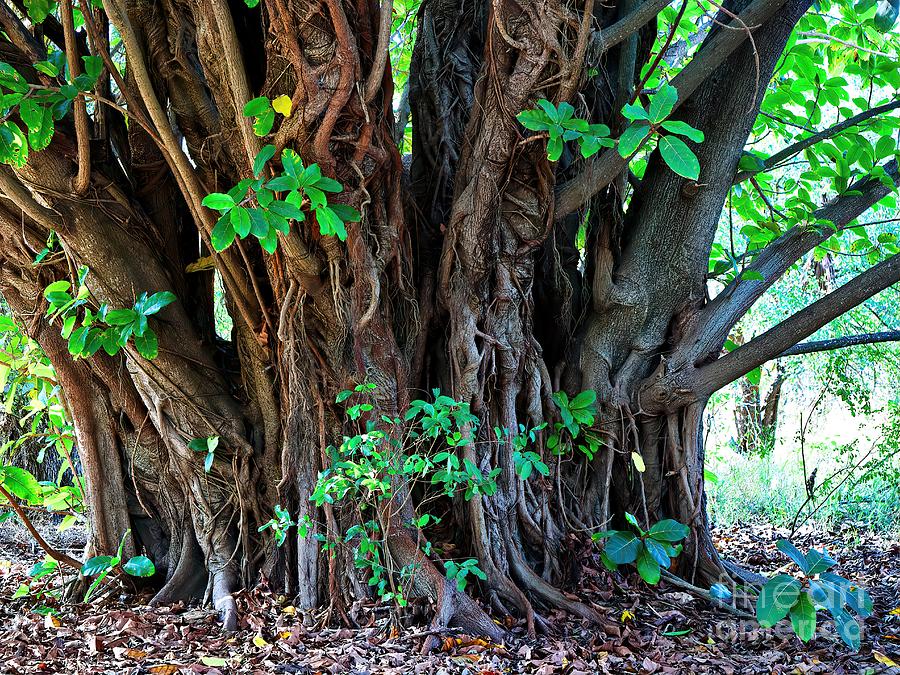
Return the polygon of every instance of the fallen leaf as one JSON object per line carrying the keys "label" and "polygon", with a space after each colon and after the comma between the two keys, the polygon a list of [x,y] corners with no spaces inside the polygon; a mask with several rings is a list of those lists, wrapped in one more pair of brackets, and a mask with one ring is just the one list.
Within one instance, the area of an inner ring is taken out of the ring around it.
{"label": "fallen leaf", "polygon": [[179,672],[179,666],[172,664],[159,664],[148,668],[148,672],[154,675],[174,675]]}
{"label": "fallen leaf", "polygon": [[227,660],[220,657],[205,656],[200,659],[202,664],[207,666],[214,667],[221,667],[227,665]]}
{"label": "fallen leaf", "polygon": [[873,650],[873,655],[878,662],[886,666],[896,668],[900,668],[900,666],[888,656],[880,652]]}

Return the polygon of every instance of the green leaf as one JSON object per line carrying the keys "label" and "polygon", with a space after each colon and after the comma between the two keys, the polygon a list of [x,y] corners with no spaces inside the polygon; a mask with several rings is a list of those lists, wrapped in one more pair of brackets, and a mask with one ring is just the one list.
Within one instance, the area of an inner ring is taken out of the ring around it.
{"label": "green leaf", "polygon": [[212,467],[215,457],[214,452],[208,452],[205,458],[204,465],[204,469],[205,473],[209,473]]}
{"label": "green leaf", "polygon": [[650,133],[650,128],[648,124],[639,122],[628,127],[623,133],[618,140],[618,152],[624,158],[628,159],[635,153],[640,145]]}
{"label": "green leaf", "polygon": [[27,470],[14,466],[3,466],[0,470],[0,481],[6,490],[27,503],[32,504],[41,502],[41,486],[35,477]]}
{"label": "green leaf", "polygon": [[278,241],[277,230],[273,227],[262,237],[259,238],[261,247],[269,254],[273,254],[277,248]]}
{"label": "green leaf", "polygon": [[556,107],[551,102],[546,99],[541,99],[537,101],[537,105],[543,110],[549,120],[554,123],[559,123],[560,119],[560,114]]}
{"label": "green leaf", "polygon": [[627,104],[622,108],[622,113],[625,118],[632,121],[642,120],[649,121],[650,117],[646,110],[639,104]]}
{"label": "green leaf", "polygon": [[649,112],[650,120],[654,123],[659,123],[670,115],[678,98],[678,93],[676,88],[665,82],[650,99]]}
{"label": "green leaf", "polygon": [[176,301],[177,298],[174,293],[167,291],[161,291],[154,294],[145,300],[140,309],[141,314],[148,316],[155,314],[163,308]]}
{"label": "green leaf", "polygon": [[292,177],[297,178],[299,174],[303,172],[304,168],[301,158],[294,150],[288,149],[284,149],[281,158],[282,163],[285,173]]}
{"label": "green leaf", "polygon": [[257,117],[270,110],[271,110],[271,104],[268,98],[264,96],[261,96],[248,101],[243,108],[243,115],[249,117]]}
{"label": "green leaf", "polygon": [[342,191],[343,187],[341,183],[329,177],[324,176],[315,181],[314,187],[326,192],[338,193]]}
{"label": "green leaf", "polygon": [[656,585],[659,582],[661,574],[661,569],[659,564],[648,551],[646,547],[641,547],[636,563],[637,569],[644,581],[652,585]]}
{"label": "green leaf", "polygon": [[787,575],[777,575],[768,581],[761,591],[757,599],[756,608],[757,618],[760,624],[765,627],[772,627],[787,615],[790,609],[797,600],[801,589],[800,583],[795,579]]}
{"label": "green leaf", "polygon": [[741,156],[739,161],[738,168],[741,171],[756,173],[765,170],[765,161],[757,155],[748,151],[744,151]]}
{"label": "green leaf", "polygon": [[[789,541],[785,539],[781,539],[776,542],[776,548],[787,556],[799,566],[804,573],[809,574],[810,572],[810,568],[806,557]],[[759,381],[757,380],[756,384],[758,385]]]}
{"label": "green leaf", "polygon": [[331,204],[330,207],[338,216],[343,222],[359,222],[361,219],[361,215],[359,211],[350,205],[344,204]]}
{"label": "green leaf", "polygon": [[650,536],[644,540],[644,546],[648,553],[661,567],[667,568],[671,565],[671,560],[664,547],[658,542],[652,538]]}
{"label": "green leaf", "polygon": [[805,557],[808,567],[807,574],[811,576],[825,572],[838,563],[824,550],[820,551],[816,549],[811,549]]}
{"label": "green leaf", "polygon": [[688,526],[672,519],[665,519],[655,523],[648,532],[649,536],[658,541],[669,542],[677,542],[687,537],[690,531]]}
{"label": "green leaf", "polygon": [[56,7],[56,0],[25,0],[24,4],[27,10],[29,17],[36,23],[41,23],[53,12]]}
{"label": "green leaf", "polygon": [[81,566],[81,573],[85,576],[90,577],[111,569],[115,563],[115,557],[107,555],[103,555],[101,556],[96,556],[89,559]]}
{"label": "green leaf", "polygon": [[558,136],[551,136],[548,141],[547,148],[547,156],[550,161],[557,161],[560,159],[563,149],[563,145],[562,138]]}
{"label": "green leaf", "polygon": [[270,210],[280,216],[287,219],[293,219],[298,221],[302,221],[305,219],[305,215],[302,210],[294,205],[284,201],[273,201],[269,207]]}
{"label": "green leaf", "polygon": [[255,176],[259,177],[263,171],[267,162],[274,156],[276,149],[274,145],[266,144],[260,151],[254,159],[253,170]]}
{"label": "green leaf", "polygon": [[221,251],[227,248],[233,241],[235,236],[235,232],[230,219],[227,214],[220,218],[214,227],[211,234],[211,241],[213,248],[217,251]]}
{"label": "green leaf", "polygon": [[639,552],[642,547],[642,542],[631,532],[625,532],[621,531],[615,533],[608,539],[604,548],[604,553],[610,560],[616,564],[630,563],[635,561]]}
{"label": "green leaf", "polygon": [[246,237],[250,233],[251,225],[250,215],[246,208],[239,206],[237,206],[229,212],[231,223],[235,233],[242,238]]}
{"label": "green leaf", "polygon": [[297,179],[289,175],[283,175],[272,179],[265,184],[267,188],[274,191],[288,191],[295,190],[299,187],[299,183]]}
{"label": "green leaf", "polygon": [[666,130],[672,133],[684,136],[697,143],[704,141],[705,137],[703,132],[682,121],[676,120],[668,120],[661,123],[661,127]]}
{"label": "green leaf", "polygon": [[700,167],[698,158],[682,140],[676,136],[664,136],[659,139],[658,146],[663,159],[672,171],[681,176],[695,180],[699,178]]}
{"label": "green leaf", "polygon": [[596,398],[596,392],[592,390],[584,390],[572,399],[569,404],[569,409],[593,409]]}
{"label": "green leaf", "polygon": [[48,60],[40,61],[33,64],[36,70],[51,77],[55,77],[59,75],[59,68],[52,62]]}
{"label": "green leaf", "polygon": [[837,631],[842,640],[854,651],[858,651],[861,643],[861,631],[858,623],[849,613],[844,610],[840,610],[832,613]]}
{"label": "green leaf", "polygon": [[153,562],[145,556],[134,556],[125,563],[122,568],[127,574],[137,577],[150,577],[154,575],[156,570]]}
{"label": "green leaf", "polygon": [[137,313],[132,309],[116,309],[108,312],[106,316],[106,322],[111,325],[120,326],[132,323],[137,319]]}
{"label": "green leaf", "polygon": [[814,637],[816,626],[816,613],[814,605],[807,592],[801,592],[797,601],[790,610],[790,617],[793,629],[796,634],[803,642],[807,642]]}
{"label": "green leaf", "polygon": [[543,131],[547,130],[549,126],[548,119],[543,111],[533,110],[523,110],[517,117],[518,121],[527,129],[534,131]]}
{"label": "green leaf", "polygon": [[250,233],[260,238],[264,237],[269,233],[270,225],[266,218],[266,214],[264,210],[255,208],[250,208],[248,211],[251,223]]}
{"label": "green leaf", "polygon": [[235,206],[235,201],[230,195],[223,193],[211,193],[202,200],[202,204],[207,207],[216,210],[222,211],[230,209]]}
{"label": "green leaf", "polygon": [[316,218],[320,228],[320,233],[324,236],[333,235],[337,236],[339,240],[344,241],[347,235],[343,222],[337,215],[334,210],[326,206],[321,206],[315,209]]}
{"label": "green leaf", "polygon": [[148,327],[141,336],[135,335],[134,340],[135,346],[141,356],[148,360],[152,360],[158,356],[158,339],[156,333]]}
{"label": "green leaf", "polygon": [[741,280],[749,280],[764,281],[764,277],[759,271],[750,269],[745,269],[741,274]]}
{"label": "green leaf", "polygon": [[870,616],[873,611],[873,604],[871,598],[866,590],[853,584],[848,580],[836,574],[829,572],[823,572],[820,577],[820,583],[826,583],[838,589],[841,593],[843,602],[850,606],[851,609],[864,618]]}
{"label": "green leaf", "polygon": [[102,57],[93,55],[89,56],[82,56],[82,60],[84,64],[84,72],[94,84],[101,74],[104,66]]}
{"label": "green leaf", "polygon": [[260,137],[266,136],[271,130],[274,124],[275,118],[275,112],[271,108],[255,119],[253,126],[253,130],[256,135]]}

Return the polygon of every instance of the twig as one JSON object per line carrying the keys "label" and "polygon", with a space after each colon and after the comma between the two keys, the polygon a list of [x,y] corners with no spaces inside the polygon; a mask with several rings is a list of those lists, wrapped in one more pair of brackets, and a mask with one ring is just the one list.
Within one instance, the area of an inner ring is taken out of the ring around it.
{"label": "twig", "polygon": [[673,39],[682,18],[688,5],[688,0],[684,0],[674,20],[670,31],[664,43],[657,53],[653,62],[640,82],[635,89],[631,99],[629,103],[634,103],[658,66],[668,49]]}
{"label": "twig", "polygon": [[713,596],[706,590],[696,586],[680,578],[667,570],[661,570],[662,578],[666,579],[669,583],[684,589],[693,594],[706,600],[715,606],[728,612],[740,618],[756,621],[756,617],[727,603],[720,599]]}
{"label": "twig", "polygon": [[64,553],[53,548],[43,537],[30,520],[24,510],[13,495],[12,495],[0,484],[0,493],[9,503],[37,543],[45,552],[45,553],[58,562],[65,564],[75,569],[80,571],[82,565],[78,561]]}

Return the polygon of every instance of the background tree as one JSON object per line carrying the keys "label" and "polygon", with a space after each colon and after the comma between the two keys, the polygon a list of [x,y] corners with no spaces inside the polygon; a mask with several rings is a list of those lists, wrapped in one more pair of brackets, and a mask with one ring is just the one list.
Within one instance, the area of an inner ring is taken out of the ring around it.
{"label": "background tree", "polygon": [[[895,5],[804,0],[592,2],[428,0],[393,19],[392,2],[264,0],[13,0],[0,7],[0,289],[54,366],[72,420],[86,483],[92,552],[113,552],[129,528],[126,555],[144,549],[160,571],[159,602],[208,595],[230,628],[237,622],[231,594],[263,573],[307,608],[327,599],[338,609],[363,588],[347,572],[361,558],[408,579],[410,593],[433,599],[438,621],[496,635],[500,629],[453,583],[475,568],[444,557],[425,542],[440,533],[417,511],[422,503],[448,521],[466,560],[477,560],[477,575],[494,610],[525,616],[530,631],[555,607],[594,619],[594,609],[563,594],[587,534],[638,512],[644,525],[669,517],[690,525],[682,573],[704,585],[725,571],[707,532],[703,485],[702,409],[711,393],[797,344],[900,279],[896,239],[884,222],[868,227],[858,219],[876,205],[891,208],[897,182]],[[377,431],[404,454],[412,425],[422,424],[422,404],[433,387],[451,396],[455,435],[438,436],[448,467],[465,467],[429,482],[411,482],[402,471],[376,483],[375,525],[359,524],[359,511],[326,498],[322,480],[346,476],[340,461]],[[725,344],[743,314],[780,278],[810,252],[868,242],[867,269],[736,349]],[[214,269],[234,324],[229,340],[215,335]],[[412,51],[394,48],[393,62],[409,68],[396,95],[391,70],[391,46],[412,35]],[[411,161],[402,161],[407,106],[412,120]]]}

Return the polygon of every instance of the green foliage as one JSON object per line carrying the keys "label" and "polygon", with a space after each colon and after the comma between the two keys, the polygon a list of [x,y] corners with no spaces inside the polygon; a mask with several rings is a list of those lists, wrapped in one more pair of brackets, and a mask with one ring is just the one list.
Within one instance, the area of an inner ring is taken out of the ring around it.
{"label": "green foliage", "polygon": [[563,102],[556,106],[546,99],[541,99],[537,102],[538,108],[521,111],[516,118],[527,129],[534,131],[544,131],[548,133],[547,156],[552,162],[560,159],[565,141],[577,141],[582,157],[588,158],[594,155],[603,147],[612,147],[615,143],[609,138],[610,128],[602,124],[590,124],[586,120],[574,117],[574,108],[570,103]]}
{"label": "green foliage", "polygon": [[[259,527],[257,531],[261,532],[271,528],[274,534],[275,541],[277,546],[282,546],[286,540],[288,534],[291,527],[297,525],[292,519],[289,512],[280,505],[276,505],[274,510],[275,516],[271,519]],[[300,536],[305,538],[306,530],[301,527]]]}
{"label": "green foliage", "polygon": [[[253,130],[256,135],[262,137],[270,134],[276,119],[276,112],[286,118],[290,116],[292,111],[291,99],[283,95],[271,100],[264,95],[251,100],[244,105],[243,112],[244,116],[253,118]],[[248,3],[248,6],[255,6]]]}
{"label": "green foliage", "polygon": [[866,591],[848,580],[828,571],[837,563],[823,550],[812,549],[805,555],[787,540],[781,539],[776,544],[777,548],[794,562],[802,572],[800,579],[786,574],[776,575],[765,584],[757,598],[756,609],[758,622],[765,627],[771,627],[789,615],[793,630],[802,641],[807,642],[814,636],[816,627],[816,608],[821,607],[828,610],[834,620],[837,631],[843,641],[854,651],[859,650],[861,633],[858,621],[851,616],[850,611],[863,618],[871,615],[873,608],[871,599]]}
{"label": "green foliage", "polygon": [[111,309],[106,303],[92,309],[90,293],[85,283],[88,268],[80,267],[75,295],[71,294],[72,284],[66,280],[55,281],[45,288],[44,296],[48,303],[46,314],[51,323],[59,319],[62,325],[61,336],[67,340],[69,353],[78,358],[91,357],[102,348],[109,356],[117,354],[132,338],[134,346],[140,355],[149,360],[158,356],[158,339],[156,333],[149,326],[148,319],[176,300],[174,294],[165,290],[149,296],[146,292],[139,296],[131,309]]}
{"label": "green foliage", "polygon": [[[103,70],[102,59],[97,56],[82,56],[84,71],[72,80],[68,75],[63,52],[54,52],[49,60],[36,63],[35,68],[49,80],[60,84],[30,84],[10,63],[0,62],[0,121],[0,162],[21,168],[27,163],[29,151],[41,151],[50,144],[55,128],[55,123],[63,119],[69,110],[73,100],[80,96],[89,96]],[[30,15],[38,23],[44,20],[55,5],[47,0],[33,0],[26,4]],[[20,123],[11,118],[17,113]]]}
{"label": "green foliage", "polygon": [[482,580],[486,580],[486,575],[478,566],[478,560],[471,558],[460,562],[448,561],[444,563],[445,571],[447,578],[456,582],[458,590],[463,591],[467,585],[467,581],[466,577],[470,574]]}
{"label": "green foliage", "polygon": [[[402,416],[371,418],[377,392],[374,383],[362,383],[337,395],[336,402],[344,405],[347,419],[360,426],[359,434],[344,437],[340,446],[327,448],[331,464],[320,473],[311,500],[315,506],[342,505],[355,510],[357,523],[349,528],[339,540],[328,540],[321,534],[316,535],[328,551],[339,545],[351,545],[355,568],[366,571],[369,584],[380,599],[404,606],[416,565],[395,568],[387,550],[382,523],[393,518],[395,486],[401,484],[412,491],[418,484],[448,497],[461,496],[466,500],[496,492],[499,467],[485,471],[457,453],[473,443],[480,421],[472,414],[467,403],[457,401],[434,389],[432,400],[413,400]],[[484,578],[475,558],[462,561],[443,561],[448,577],[462,590],[471,576]],[[288,511],[278,506],[274,518],[261,526],[260,530],[273,529],[278,546],[285,542],[289,529],[295,525]],[[441,521],[420,504],[414,508],[414,515],[408,526],[423,529]],[[315,527],[306,516],[299,526],[299,535],[304,538]],[[525,433],[511,441],[523,449],[530,434]],[[431,543],[423,536],[420,544],[427,555],[432,552]],[[540,430],[532,429],[530,439]]]}
{"label": "green foliage", "polygon": [[191,440],[188,445],[191,450],[197,452],[205,453],[204,470],[207,474],[211,470],[215,457],[215,452],[219,444],[219,436],[210,436],[203,438],[196,438]]}
{"label": "green foliage", "polygon": [[136,577],[152,577],[156,571],[153,562],[147,557],[142,555],[131,557],[122,564],[123,553],[126,540],[131,531],[127,530],[123,535],[117,552],[115,556],[106,555],[96,556],[88,559],[81,567],[81,574],[87,577],[95,577],[91,583],[84,597],[84,602],[88,602],[110,573],[121,571],[128,575]]}
{"label": "green foliage", "polygon": [[[649,139],[657,138],[657,145],[662,159],[670,169],[679,175],[694,180],[698,180],[700,169],[699,161],[694,153],[679,136],[683,136],[694,142],[698,143],[704,140],[703,132],[682,121],[666,119],[672,112],[678,99],[677,89],[664,82],[659,88],[656,93],[649,97],[649,106],[646,110],[639,102],[625,105],[622,110],[623,116],[632,122],[619,139],[618,150],[622,158],[631,158]],[[665,136],[662,131],[668,132]]]}
{"label": "green foliage", "polygon": [[[523,480],[527,480],[535,470],[544,477],[550,476],[550,469],[543,461],[541,455],[528,448],[537,442],[537,436],[548,424],[543,423],[527,431],[524,425],[519,424],[519,434],[511,437],[513,449],[512,456],[516,473]],[[509,429],[494,428],[499,441],[502,435],[509,437]]]}
{"label": "green foliage", "polygon": [[[82,519],[83,487],[81,480],[71,463],[74,446],[74,434],[60,396],[60,387],[51,363],[38,344],[30,339],[19,324],[9,317],[0,315],[0,390],[3,394],[3,408],[7,414],[20,414],[19,425],[23,432],[4,440],[0,446],[0,483],[14,497],[30,507],[41,507],[52,512],[67,512],[58,529],[63,530]],[[36,461],[42,464],[47,452],[56,452],[61,460],[59,472],[55,482],[48,481],[40,482],[26,469],[8,464],[8,459],[24,447],[36,448]],[[63,475],[69,469],[73,478],[71,485],[62,485]]]}
{"label": "green foliage", "polygon": [[265,145],[254,160],[254,178],[243,180],[226,193],[213,193],[206,196],[201,203],[221,214],[211,233],[212,246],[218,251],[226,249],[236,237],[243,239],[252,234],[267,252],[275,253],[278,233],[287,234],[290,229],[290,221],[303,222],[308,212],[314,214],[321,236],[335,236],[343,241],[347,238],[346,222],[359,222],[360,214],[351,206],[328,202],[328,194],[342,192],[343,186],[338,182],[322,175],[317,163],[305,167],[297,153],[289,149],[283,150],[281,156],[282,171],[270,178],[269,163],[275,152],[274,145]]}
{"label": "green foliage", "polygon": [[632,530],[612,530],[595,533],[591,538],[596,542],[606,541],[600,559],[609,570],[616,570],[620,564],[634,564],[641,578],[648,583],[654,585],[658,583],[661,577],[661,569],[668,569],[671,565],[671,559],[678,556],[683,549],[681,542],[689,533],[689,527],[671,519],[662,520],[653,524],[648,531],[644,531],[631,513],[625,513],[626,521],[631,525]]}
{"label": "green foliage", "polygon": [[596,407],[596,393],[590,389],[580,393],[570,400],[567,394],[562,391],[553,394],[552,399],[559,413],[560,421],[553,423],[553,432],[548,436],[547,447],[554,455],[568,454],[574,446],[590,460],[604,443],[599,435],[592,429],[597,412]]}

